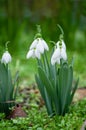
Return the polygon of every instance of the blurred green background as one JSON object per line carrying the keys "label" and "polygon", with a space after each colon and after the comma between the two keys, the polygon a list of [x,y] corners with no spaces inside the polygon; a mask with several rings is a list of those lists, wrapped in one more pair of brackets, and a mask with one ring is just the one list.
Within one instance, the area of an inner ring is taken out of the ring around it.
{"label": "blurred green background", "polygon": [[6,41],[10,41],[9,46],[8,44],[9,50],[9,51],[12,55],[13,59],[11,64],[10,65],[14,76],[15,71],[19,70],[20,74],[21,84],[23,86],[34,83],[34,73],[36,73],[36,61],[32,59],[28,60],[26,60],[26,55],[30,45],[33,40],[34,36],[36,33],[36,25],[39,24],[41,25],[43,38],[46,40],[51,50],[52,46],[49,41],[53,40],[53,41],[57,42],[59,37],[60,31],[57,27],[57,24],[60,24],[64,31],[64,39],[67,47],[67,51],[69,59],[70,61],[74,56],[74,73],[75,77],[80,77],[80,82],[79,86],[82,87],[86,86],[86,34],[86,1],[84,0],[56,0],[50,1],[52,0],[0,0],[0,58],[5,49],[5,45]]}

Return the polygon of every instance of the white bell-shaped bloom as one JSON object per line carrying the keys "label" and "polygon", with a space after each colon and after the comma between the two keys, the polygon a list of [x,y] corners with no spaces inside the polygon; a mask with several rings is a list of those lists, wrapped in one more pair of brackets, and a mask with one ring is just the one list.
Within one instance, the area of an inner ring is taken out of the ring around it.
{"label": "white bell-shaped bloom", "polygon": [[60,64],[60,59],[63,58],[65,60],[67,60],[66,47],[66,45],[65,47],[63,43],[63,46],[60,47],[58,44],[60,43],[57,44],[58,46],[55,50],[51,58],[51,64],[54,65],[56,63]]}
{"label": "white bell-shaped bloom", "polygon": [[41,58],[41,54],[43,54],[45,49],[46,50],[48,51],[49,49],[47,44],[42,38],[38,38],[36,39],[35,39],[32,43],[30,47],[30,49],[27,54],[26,58],[28,59],[32,57],[32,58],[36,58],[35,57],[39,59]]}
{"label": "white bell-shaped bloom", "polygon": [[42,54],[43,54],[45,49],[46,50],[48,51],[49,49],[47,43],[41,38],[37,38],[37,42],[36,49]]}
{"label": "white bell-shaped bloom", "polygon": [[12,59],[10,53],[7,51],[3,53],[5,54],[2,55],[1,63],[8,64],[10,62],[11,62]]}
{"label": "white bell-shaped bloom", "polygon": [[34,40],[31,45],[30,48],[31,49],[37,48],[38,51],[43,54],[45,49],[46,50],[48,51],[49,49],[47,44],[42,38],[38,38]]}
{"label": "white bell-shaped bloom", "polygon": [[32,57],[33,58],[38,57],[36,58],[40,59],[40,53],[36,50],[38,49],[31,49],[33,50],[29,50],[26,57],[28,59]]}

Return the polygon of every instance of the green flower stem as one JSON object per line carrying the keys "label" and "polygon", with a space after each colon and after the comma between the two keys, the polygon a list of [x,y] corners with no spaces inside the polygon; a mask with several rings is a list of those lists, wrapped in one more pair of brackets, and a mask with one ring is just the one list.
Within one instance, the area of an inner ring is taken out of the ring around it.
{"label": "green flower stem", "polygon": [[64,37],[64,32],[62,28],[58,23],[57,25],[59,28],[61,32],[60,36],[59,37],[60,43]]}
{"label": "green flower stem", "polygon": [[5,44],[6,48],[6,51],[8,51],[8,43],[11,41],[7,41]]}
{"label": "green flower stem", "polygon": [[46,54],[45,53],[47,52],[44,52],[44,54],[42,56],[43,61],[44,69],[48,76],[49,78],[49,64],[48,63]]}
{"label": "green flower stem", "polygon": [[37,32],[34,38],[35,40],[37,38],[41,38],[42,36],[41,32],[41,28],[40,25],[36,25],[37,27]]}
{"label": "green flower stem", "polygon": [[62,34],[63,36],[64,34],[64,32],[62,28],[58,23],[57,25],[59,28]]}
{"label": "green flower stem", "polygon": [[40,33],[41,33],[41,29],[40,25],[36,25],[37,27],[37,32]]}

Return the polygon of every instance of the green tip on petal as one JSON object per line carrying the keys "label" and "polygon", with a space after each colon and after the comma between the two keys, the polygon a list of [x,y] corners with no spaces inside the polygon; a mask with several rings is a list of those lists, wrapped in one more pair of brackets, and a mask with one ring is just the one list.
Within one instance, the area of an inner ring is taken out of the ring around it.
{"label": "green tip on petal", "polygon": [[59,47],[62,48],[62,41],[59,42]]}

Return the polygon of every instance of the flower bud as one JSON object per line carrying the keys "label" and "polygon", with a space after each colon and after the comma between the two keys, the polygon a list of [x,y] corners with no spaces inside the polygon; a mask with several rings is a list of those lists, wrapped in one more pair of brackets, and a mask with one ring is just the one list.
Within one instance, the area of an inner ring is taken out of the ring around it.
{"label": "flower bud", "polygon": [[6,50],[2,56],[1,63],[8,64],[10,62],[11,62],[12,59],[10,53],[7,51]]}
{"label": "flower bud", "polygon": [[[55,51],[54,52],[51,58],[51,64],[54,65],[56,63],[60,64],[60,59],[63,58],[65,60],[67,60],[66,47],[64,41],[62,41],[64,40],[60,41],[57,42]],[[60,42],[61,42],[61,46],[60,43]]]}

